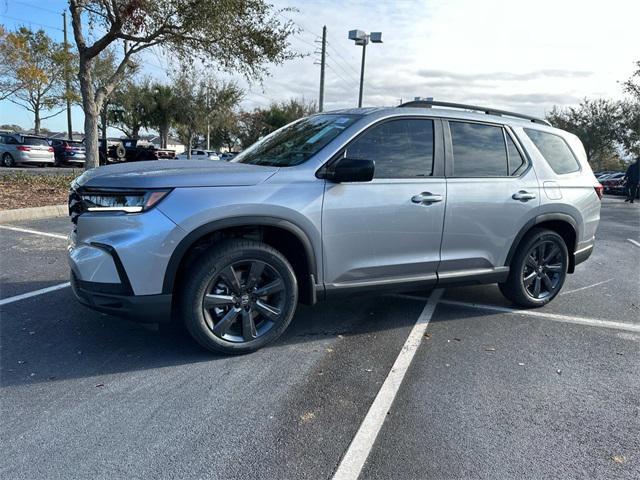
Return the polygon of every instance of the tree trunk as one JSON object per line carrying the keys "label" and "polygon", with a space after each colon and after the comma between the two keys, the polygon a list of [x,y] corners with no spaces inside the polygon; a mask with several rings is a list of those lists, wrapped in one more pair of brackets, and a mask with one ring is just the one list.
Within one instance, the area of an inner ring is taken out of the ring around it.
{"label": "tree trunk", "polygon": [[40,113],[40,109],[38,105],[36,105],[34,109],[34,132],[35,136],[40,134],[41,124]]}
{"label": "tree trunk", "polygon": [[108,102],[105,102],[101,110],[101,124],[102,144],[104,147],[104,155],[99,156],[101,165],[106,165],[107,163],[108,150],[107,137],[108,110]]}
{"label": "tree trunk", "polygon": [[160,129],[161,148],[166,149],[168,144],[168,127],[164,127]]}
{"label": "tree trunk", "polygon": [[96,104],[95,98],[95,94],[92,82],[92,72],[93,64],[91,60],[80,58],[79,73],[80,87],[82,95],[82,100],[85,119],[84,121],[85,143],[86,156],[85,165],[85,169],[88,170],[99,166],[99,160],[98,141],[99,139],[98,128],[100,112],[100,106]]}
{"label": "tree trunk", "polygon": [[193,132],[190,131],[189,134],[189,143],[187,147],[187,159],[190,160],[191,160],[191,147],[193,143]]}
{"label": "tree trunk", "polygon": [[138,125],[134,125],[131,132],[131,136],[133,139],[137,139],[139,138],[139,134],[140,126]]}

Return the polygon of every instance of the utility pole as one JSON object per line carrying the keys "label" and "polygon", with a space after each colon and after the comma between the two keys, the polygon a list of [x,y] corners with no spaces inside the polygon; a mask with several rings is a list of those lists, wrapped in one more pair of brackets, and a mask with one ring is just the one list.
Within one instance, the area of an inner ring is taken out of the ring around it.
{"label": "utility pole", "polygon": [[66,10],[62,11],[63,23],[63,36],[64,40],[65,62],[64,72],[65,76],[67,113],[67,120],[68,136],[69,140],[73,140],[72,122],[71,113],[70,85],[69,57],[69,52],[67,38],[67,33]]}
{"label": "utility pole", "polygon": [[327,29],[326,24],[323,28],[322,40],[321,55],[320,83],[319,102],[319,112],[323,112],[324,92],[325,71],[326,51],[326,39]]}
{"label": "utility pole", "polygon": [[205,92],[205,96],[207,120],[207,130],[206,143],[207,147],[206,148],[208,152],[210,149],[210,119],[209,92],[209,86],[207,83],[207,87]]}

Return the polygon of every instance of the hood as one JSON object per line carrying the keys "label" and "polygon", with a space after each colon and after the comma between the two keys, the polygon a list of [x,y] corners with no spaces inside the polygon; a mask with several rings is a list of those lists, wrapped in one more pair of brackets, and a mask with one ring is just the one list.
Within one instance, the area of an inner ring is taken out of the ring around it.
{"label": "hood", "polygon": [[76,181],[78,186],[110,188],[168,188],[191,187],[231,186],[246,186],[255,185],[264,181],[274,174],[279,168],[220,161],[202,160],[157,160],[115,164],[92,169],[82,174]]}

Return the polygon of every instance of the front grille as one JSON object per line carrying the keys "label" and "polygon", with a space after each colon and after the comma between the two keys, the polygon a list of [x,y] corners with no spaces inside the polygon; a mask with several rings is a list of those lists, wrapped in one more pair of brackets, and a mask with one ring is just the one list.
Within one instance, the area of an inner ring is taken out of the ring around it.
{"label": "front grille", "polygon": [[68,208],[72,223],[74,224],[74,231],[77,224],[78,217],[85,211],[85,206],[83,201],[81,197],[75,189],[71,189],[69,193]]}

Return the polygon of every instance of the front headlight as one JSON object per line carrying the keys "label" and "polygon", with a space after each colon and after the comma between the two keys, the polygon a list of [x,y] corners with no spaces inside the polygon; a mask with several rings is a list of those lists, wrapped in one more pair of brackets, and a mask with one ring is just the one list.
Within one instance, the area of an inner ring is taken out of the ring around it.
{"label": "front headlight", "polygon": [[95,191],[97,192],[85,191],[80,194],[85,210],[91,212],[120,211],[128,213],[135,213],[145,211],[151,208],[163,199],[171,190],[150,190],[148,191]]}

